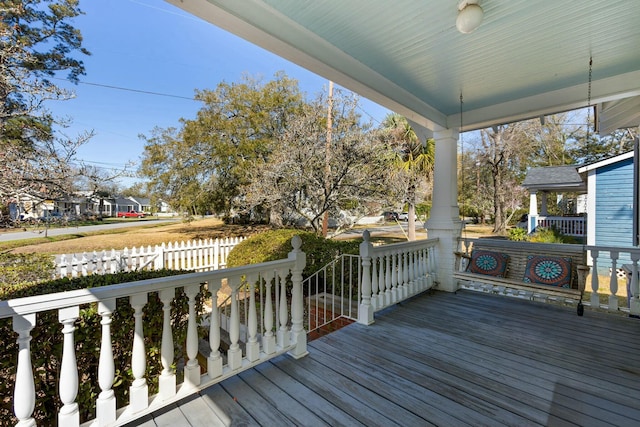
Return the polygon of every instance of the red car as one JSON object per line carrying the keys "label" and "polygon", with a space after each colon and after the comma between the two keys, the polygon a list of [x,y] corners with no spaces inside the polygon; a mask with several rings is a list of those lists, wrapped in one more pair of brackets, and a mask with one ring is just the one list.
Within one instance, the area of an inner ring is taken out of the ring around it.
{"label": "red car", "polygon": [[136,210],[131,210],[133,211],[123,212],[118,212],[117,215],[118,218],[142,218],[146,215],[144,213],[135,211]]}

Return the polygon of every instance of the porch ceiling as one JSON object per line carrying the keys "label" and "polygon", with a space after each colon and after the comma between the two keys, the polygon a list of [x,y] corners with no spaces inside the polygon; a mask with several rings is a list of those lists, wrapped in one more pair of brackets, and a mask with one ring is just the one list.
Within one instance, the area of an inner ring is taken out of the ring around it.
{"label": "porch ceiling", "polygon": [[484,12],[484,21],[472,34],[461,34],[455,28],[458,0],[400,0],[393,2],[378,0],[320,1],[272,0],[166,0],[177,6],[358,93],[431,130],[460,126],[460,93],[464,100],[464,131],[587,106],[589,58],[593,57],[592,105],[640,95],[640,25],[640,10],[628,0],[584,0],[577,3],[545,0],[479,0]]}

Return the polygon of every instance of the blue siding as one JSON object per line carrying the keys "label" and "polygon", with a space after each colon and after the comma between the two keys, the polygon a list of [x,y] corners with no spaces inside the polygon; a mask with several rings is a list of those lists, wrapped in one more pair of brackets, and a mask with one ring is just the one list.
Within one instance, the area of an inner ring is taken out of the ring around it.
{"label": "blue siding", "polygon": [[[628,247],[633,246],[633,158],[625,160],[597,169],[596,174],[596,186],[595,241],[596,245],[611,246],[623,246]],[[630,261],[628,254],[621,254],[618,264],[619,266]],[[610,263],[600,263],[603,259],[599,261],[599,266],[610,268]]]}

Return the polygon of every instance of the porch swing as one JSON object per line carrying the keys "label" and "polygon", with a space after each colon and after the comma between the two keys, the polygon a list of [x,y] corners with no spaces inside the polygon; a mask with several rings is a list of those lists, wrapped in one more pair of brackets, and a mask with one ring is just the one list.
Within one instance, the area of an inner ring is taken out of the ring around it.
{"label": "porch swing", "polygon": [[[522,242],[498,239],[468,239],[466,232],[466,227],[463,221],[463,235],[459,246],[464,245],[464,251],[455,252],[456,262],[453,276],[461,288],[521,298],[575,304],[578,317],[584,314],[583,300],[586,278],[589,268],[586,264],[585,244],[561,244]],[[463,125],[463,97],[461,93],[460,98],[460,134],[461,152],[464,157],[464,143],[462,135]],[[590,57],[587,104],[587,109],[591,107],[592,59]],[[461,177],[464,182],[464,163],[461,167]],[[589,126],[587,122],[587,139],[589,136]]]}

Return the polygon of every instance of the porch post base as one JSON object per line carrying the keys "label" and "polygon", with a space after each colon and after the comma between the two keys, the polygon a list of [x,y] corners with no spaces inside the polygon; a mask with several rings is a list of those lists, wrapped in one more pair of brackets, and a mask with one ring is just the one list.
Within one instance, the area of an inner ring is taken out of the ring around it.
{"label": "porch post base", "polygon": [[208,375],[210,379],[216,378],[222,375],[223,369],[223,358],[219,356],[210,356],[208,359]]}
{"label": "porch post base", "polygon": [[200,383],[200,368],[197,363],[193,366],[187,365],[184,370],[184,376],[185,380],[184,382],[192,386],[198,386]]}
{"label": "porch post base", "polygon": [[170,374],[161,374],[159,378],[159,393],[162,400],[166,400],[176,395],[176,377],[174,373]]}
{"label": "porch post base", "polygon": [[308,355],[307,344],[307,339],[306,332],[303,330],[299,332],[292,332],[292,339],[296,344],[294,348],[287,353],[295,359],[299,359]]}
{"label": "porch post base", "polygon": [[130,408],[133,413],[137,412],[147,408],[149,403],[148,394],[148,387],[145,380],[142,378],[142,385],[137,386],[133,384],[130,388]]}
{"label": "porch post base", "polygon": [[358,312],[358,323],[366,325],[370,325],[374,323],[373,307],[370,305],[360,304]]}

